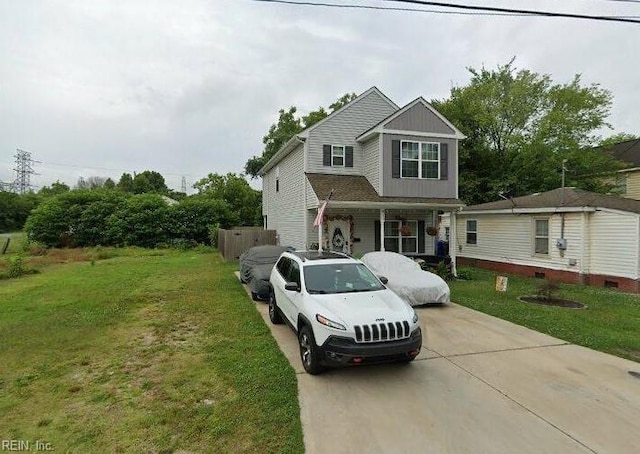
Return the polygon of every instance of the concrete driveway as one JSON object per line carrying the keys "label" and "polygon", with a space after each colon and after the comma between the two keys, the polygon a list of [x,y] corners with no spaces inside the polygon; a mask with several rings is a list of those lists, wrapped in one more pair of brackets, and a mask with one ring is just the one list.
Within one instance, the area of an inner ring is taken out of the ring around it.
{"label": "concrete driveway", "polygon": [[557,339],[458,305],[418,309],[426,339],[420,356],[410,365],[393,364],[331,370],[319,377],[306,374],[300,362],[296,337],[286,325],[274,326],[269,322],[266,303],[256,303],[256,307],[270,327],[275,339],[297,374],[305,446],[308,453],[633,453],[640,452],[640,379],[632,376],[628,371],[640,371],[640,364],[567,343]]}

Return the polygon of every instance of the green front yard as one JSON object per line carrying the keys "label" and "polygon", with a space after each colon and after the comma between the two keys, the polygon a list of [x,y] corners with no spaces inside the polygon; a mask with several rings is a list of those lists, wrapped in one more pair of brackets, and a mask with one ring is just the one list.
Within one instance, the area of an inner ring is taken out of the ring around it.
{"label": "green front yard", "polygon": [[27,259],[26,264],[41,269],[39,274],[0,281],[0,439],[43,440],[59,452],[303,452],[303,446],[295,375],[251,301],[232,274],[237,264],[221,262],[218,254],[210,251],[127,250],[85,250],[51,251],[48,255]]}
{"label": "green front yard", "polygon": [[507,293],[495,292],[495,272],[471,268],[460,269],[470,274],[473,279],[468,281],[454,281],[449,283],[454,302],[559,338],[566,341],[640,362],[640,295],[623,293],[607,289],[578,285],[560,284],[559,297],[580,302],[588,306],[583,309],[571,309],[524,303],[518,300],[519,296],[535,294],[536,289],[545,281],[537,279],[509,276]]}

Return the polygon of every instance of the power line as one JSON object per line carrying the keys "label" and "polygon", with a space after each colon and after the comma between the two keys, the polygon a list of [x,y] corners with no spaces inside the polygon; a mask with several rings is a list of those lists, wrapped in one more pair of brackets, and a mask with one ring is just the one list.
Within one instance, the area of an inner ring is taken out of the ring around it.
{"label": "power line", "polygon": [[640,24],[639,16],[617,16],[589,15],[532,10],[528,10],[494,7],[479,6],[436,2],[413,0],[385,0],[393,2],[467,10],[465,11],[453,11],[431,10],[408,8],[352,4],[339,4],[311,1],[277,0],[249,0],[255,2],[284,4],[288,5],[341,8],[383,10],[404,11],[443,14],[459,14],[481,16],[532,16],[576,19],[631,23]]}
{"label": "power line", "polygon": [[617,16],[607,16],[595,15],[597,16],[569,13],[561,13],[545,11],[516,9],[486,6],[480,6],[448,3],[419,0],[385,0],[389,2],[405,3],[421,5],[445,7],[450,8],[476,11],[507,12],[511,13],[528,14],[537,16],[580,19],[620,22],[635,23],[640,24],[640,20]]}

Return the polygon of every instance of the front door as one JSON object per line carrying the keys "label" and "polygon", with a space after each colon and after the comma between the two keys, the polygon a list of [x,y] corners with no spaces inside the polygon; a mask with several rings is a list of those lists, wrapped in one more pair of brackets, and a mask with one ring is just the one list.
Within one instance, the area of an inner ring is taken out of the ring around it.
{"label": "front door", "polygon": [[351,250],[350,237],[351,239],[350,224],[348,220],[328,220],[328,250],[351,254]]}

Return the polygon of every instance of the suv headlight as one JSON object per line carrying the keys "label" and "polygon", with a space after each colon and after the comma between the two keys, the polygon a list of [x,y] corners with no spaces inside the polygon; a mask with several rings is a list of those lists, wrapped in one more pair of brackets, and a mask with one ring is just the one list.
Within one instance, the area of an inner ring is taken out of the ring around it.
{"label": "suv headlight", "polygon": [[342,330],[346,330],[345,326],[339,323],[333,321],[319,314],[316,314],[316,320],[320,323],[324,325],[335,329]]}
{"label": "suv headlight", "polygon": [[416,311],[414,309],[413,311],[413,315],[412,320],[414,324],[418,322],[418,315]]}

